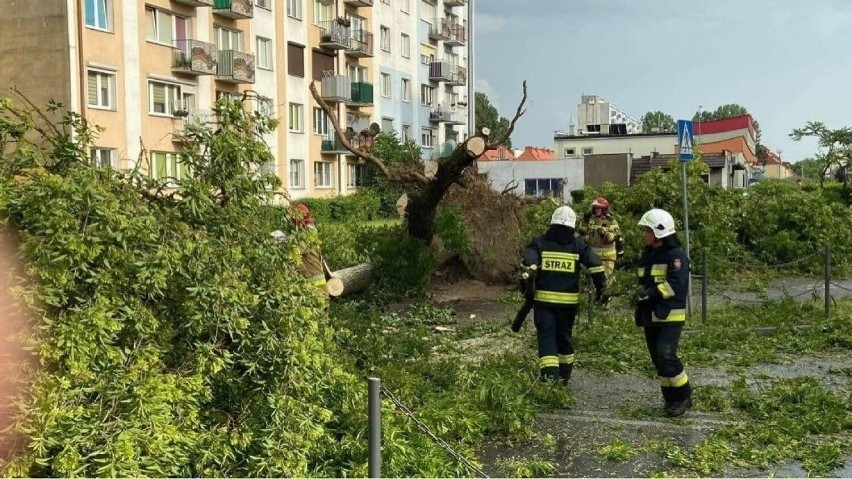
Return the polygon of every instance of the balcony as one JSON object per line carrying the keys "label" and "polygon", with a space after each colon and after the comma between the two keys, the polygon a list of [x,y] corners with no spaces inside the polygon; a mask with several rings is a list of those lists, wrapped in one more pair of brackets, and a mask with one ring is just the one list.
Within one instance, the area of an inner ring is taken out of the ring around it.
{"label": "balcony", "polygon": [[192,75],[213,75],[217,73],[217,54],[215,46],[212,44],[192,39],[175,40],[175,48],[173,55],[172,72],[181,73]]}
{"label": "balcony", "polygon": [[445,0],[444,2],[446,6],[451,7],[462,7],[466,5],[467,4],[467,0]]}
{"label": "balcony", "polygon": [[344,4],[352,6],[357,7],[369,7],[373,6],[374,0],[344,0]]}
{"label": "balcony", "polygon": [[459,125],[466,123],[462,114],[453,110],[444,110],[440,107],[433,109],[430,113],[430,122],[435,123],[444,123],[450,125]]}
{"label": "balcony", "polygon": [[374,99],[374,89],[372,83],[362,82],[353,82],[351,85],[351,100],[346,104],[354,107],[369,106],[373,105]]}
{"label": "balcony", "polygon": [[320,47],[332,50],[341,50],[350,48],[350,27],[341,24],[336,20],[318,22],[318,25],[321,30],[320,37]]}
{"label": "balcony", "polygon": [[212,110],[198,110],[189,112],[186,116],[176,116],[173,122],[173,130],[172,141],[176,143],[183,143],[188,142],[187,131],[187,125],[210,126],[216,124],[218,121],[216,116]]}
{"label": "balcony", "polygon": [[446,18],[438,18],[433,20],[429,29],[429,39],[437,41],[446,41],[450,39],[452,35],[451,24]]}
{"label": "balcony", "polygon": [[238,84],[245,83],[251,84],[255,82],[255,60],[254,55],[234,50],[220,50],[218,53],[218,61],[216,79],[222,81]]}
{"label": "balcony", "polygon": [[321,146],[321,154],[333,155],[351,153],[344,146],[336,134],[331,133],[328,138],[323,140]]}
{"label": "balcony", "polygon": [[254,5],[253,0],[214,0],[213,9],[214,13],[233,19],[248,19],[253,17],[253,11]]}
{"label": "balcony", "polygon": [[449,86],[456,86],[466,84],[467,78],[467,72],[466,68],[451,63],[446,61],[435,61],[430,64],[429,75],[429,79],[433,81],[444,82]]}
{"label": "balcony", "polygon": [[463,46],[466,42],[466,30],[464,25],[457,23],[450,23],[450,39],[445,40],[445,44],[451,46]]}
{"label": "balcony", "polygon": [[352,96],[352,88],[348,77],[342,75],[324,76],[321,82],[321,97],[324,101],[333,103],[346,102],[350,101]]}
{"label": "balcony", "polygon": [[213,6],[214,2],[213,0],[173,0],[177,3],[185,5],[192,7],[202,7]]}
{"label": "balcony", "polygon": [[349,45],[345,52],[345,55],[356,58],[371,57],[374,55],[373,50],[373,34],[369,31],[358,29],[354,29],[350,31],[350,36]]}

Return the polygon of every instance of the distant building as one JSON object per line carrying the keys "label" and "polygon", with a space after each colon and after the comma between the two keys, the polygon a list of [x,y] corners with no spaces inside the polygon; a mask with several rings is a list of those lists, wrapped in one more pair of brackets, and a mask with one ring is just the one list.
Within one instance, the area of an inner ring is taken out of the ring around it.
{"label": "distant building", "polygon": [[783,162],[779,154],[775,152],[769,151],[763,166],[763,178],[782,179],[790,178],[795,176],[790,165],[787,163]]}

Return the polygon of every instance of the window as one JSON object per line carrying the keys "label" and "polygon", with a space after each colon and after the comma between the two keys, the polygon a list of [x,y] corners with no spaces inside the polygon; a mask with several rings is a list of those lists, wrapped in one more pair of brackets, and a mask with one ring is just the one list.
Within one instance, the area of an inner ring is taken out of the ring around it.
{"label": "window", "polygon": [[181,89],[179,85],[155,81],[149,81],[149,113],[153,114],[172,115],[174,111],[180,109]]}
{"label": "window", "polygon": [[426,84],[421,84],[421,104],[425,106],[432,106],[434,100],[433,95],[434,97],[434,88]]}
{"label": "window", "polygon": [[380,28],[380,46],[383,51],[389,52],[391,51],[390,30],[388,27],[382,26]]}
{"label": "window", "polygon": [[401,136],[401,140],[402,142],[406,142],[412,139],[411,136],[411,125],[409,124],[404,124],[402,125]]}
{"label": "window", "polygon": [[331,170],[333,165],[329,162],[314,162],[314,187],[329,188],[333,186],[332,181],[332,177]]}
{"label": "window", "polygon": [[423,20],[430,23],[434,22],[437,16],[437,6],[430,1],[425,0],[421,0],[420,10],[421,12],[421,20]]}
{"label": "window", "polygon": [[542,197],[562,197],[563,191],[563,179],[559,178],[551,178],[547,179],[525,179],[525,194],[529,196]]}
{"label": "window", "polygon": [[405,13],[409,13],[410,11],[410,0],[400,0],[401,7],[401,11]]}
{"label": "window", "polygon": [[576,153],[576,149],[574,148],[566,148],[564,151],[564,153],[566,157],[570,156],[574,156]]}
{"label": "window", "polygon": [[329,123],[328,116],[325,111],[320,108],[314,108],[313,115],[313,133],[321,135],[327,135],[329,130]]}
{"label": "window", "polygon": [[434,141],[434,130],[429,128],[423,128],[421,131],[421,146],[425,148],[432,148]]}
{"label": "window", "polygon": [[272,0],[255,0],[255,5],[262,8],[269,10],[271,10],[272,6]]}
{"label": "window", "polygon": [[112,29],[112,0],[85,0],[85,20],[88,27],[111,31]]}
{"label": "window", "polygon": [[88,96],[87,104],[91,107],[107,109],[115,109],[115,74],[90,69],[87,73],[87,86]]}
{"label": "window", "polygon": [[411,44],[410,40],[410,36],[402,32],[401,37],[400,49],[401,51],[401,56],[405,58],[410,58],[411,53],[410,52]]}
{"label": "window", "polygon": [[391,4],[390,0],[381,0],[381,4],[382,3],[389,5]]}
{"label": "window", "polygon": [[381,95],[386,98],[391,98],[391,78],[390,74],[385,73],[381,73]]}
{"label": "window", "polygon": [[348,75],[350,82],[355,83],[362,82],[366,82],[368,78],[366,68],[353,64],[348,64],[347,67]]}
{"label": "window", "polygon": [[[316,81],[321,81],[324,76],[324,72],[335,72],[335,55],[317,51],[312,51],[312,79]],[[351,77],[349,81],[353,81]]]}
{"label": "window", "polygon": [[287,15],[293,18],[300,20],[302,19],[302,0],[287,0]]}
{"label": "window", "polygon": [[258,95],[256,99],[256,111],[265,117],[270,117],[270,118],[275,116],[275,111],[273,101],[270,97],[263,96]]}
{"label": "window", "polygon": [[289,132],[303,132],[303,104],[289,103]]}
{"label": "window", "polygon": [[272,41],[269,39],[261,37],[257,37],[256,41],[257,45],[257,49],[256,53],[257,59],[257,67],[268,70],[273,70],[273,58]]}
{"label": "window", "polygon": [[168,178],[172,178],[178,180],[182,179],[188,176],[188,167],[182,160],[181,155],[170,152],[155,152],[151,152],[150,159],[151,168],[149,171],[149,176],[154,179],[162,180]]}
{"label": "window", "polygon": [[333,14],[333,2],[324,2],[320,0],[314,0],[314,24],[319,25],[323,22],[331,21],[334,17]]}
{"label": "window", "polygon": [[401,81],[401,87],[402,101],[409,102],[411,101],[411,80],[403,78]]}
{"label": "window", "polygon": [[582,154],[585,155],[591,155],[593,152],[593,148],[591,147],[584,147],[582,150]]}
{"label": "window", "polygon": [[299,159],[290,159],[289,179],[289,183],[290,187],[295,188],[305,188],[304,177],[304,161]]}
{"label": "window", "polygon": [[215,45],[218,50],[230,50],[243,51],[242,32],[237,30],[231,30],[216,26],[214,28],[214,35]]}
{"label": "window", "polygon": [[189,26],[189,21],[186,17],[177,16],[161,10],[150,7],[146,7],[146,39],[149,41],[164,44],[170,46],[175,46],[175,40],[184,40],[188,38]]}
{"label": "window", "polygon": [[366,165],[348,163],[347,187],[352,188],[363,186],[365,183]]}
{"label": "window", "polygon": [[386,132],[388,132],[394,129],[393,118],[383,117],[381,120],[381,131]]}
{"label": "window", "polygon": [[97,148],[92,148],[90,151],[90,156],[92,161],[92,165],[98,168],[115,168],[114,157],[115,149]]}

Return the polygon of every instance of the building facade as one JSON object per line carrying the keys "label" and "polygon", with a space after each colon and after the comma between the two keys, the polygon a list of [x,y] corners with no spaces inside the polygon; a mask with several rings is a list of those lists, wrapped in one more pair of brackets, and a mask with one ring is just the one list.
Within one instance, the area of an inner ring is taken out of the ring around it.
{"label": "building facade", "polygon": [[36,2],[0,0],[4,13],[0,21],[0,83],[17,87],[36,105],[46,105],[49,99],[56,99],[94,124],[106,127],[91,150],[96,161],[120,169],[141,168],[154,177],[187,175],[180,164],[181,134],[188,122],[216,123],[212,111],[215,100],[254,91],[258,97],[250,107],[265,111],[282,120],[278,129],[266,137],[276,162],[264,167],[277,174],[292,198],[352,193],[361,182],[365,167],[337,141],[327,117],[310,95],[309,86],[314,81],[323,98],[336,112],[351,143],[361,146],[365,131],[394,129],[402,139],[412,139],[422,146],[426,159],[467,136],[467,0],[104,0],[40,0]]}

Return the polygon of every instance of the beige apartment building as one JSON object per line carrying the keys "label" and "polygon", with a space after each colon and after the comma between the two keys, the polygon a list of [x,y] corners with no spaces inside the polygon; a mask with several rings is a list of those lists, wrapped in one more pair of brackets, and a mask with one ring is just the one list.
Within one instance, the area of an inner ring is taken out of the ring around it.
{"label": "beige apartment building", "polygon": [[[366,167],[335,140],[330,122],[308,92],[309,83],[314,81],[323,98],[334,107],[353,145],[370,141],[363,133],[373,128],[394,129],[404,138],[418,140],[428,158],[448,141],[465,137],[466,97],[456,90],[465,83],[429,74],[439,62],[452,58],[452,71],[464,71],[466,17],[466,0],[305,0],[40,0],[31,2],[0,0],[4,13],[0,20],[0,84],[15,86],[39,106],[54,98],[105,129],[91,149],[96,162],[120,169],[139,168],[154,177],[185,175],[177,156],[182,149],[181,134],[187,122],[215,122],[211,107],[218,98],[254,91],[259,96],[252,108],[265,110],[282,120],[277,131],[265,138],[277,161],[266,167],[278,174],[291,197],[343,195],[356,191]],[[452,103],[453,122],[438,99],[440,92]],[[425,47],[441,53],[440,58],[417,56]],[[385,65],[377,63],[377,50]],[[433,35],[437,29],[449,36]]]}

